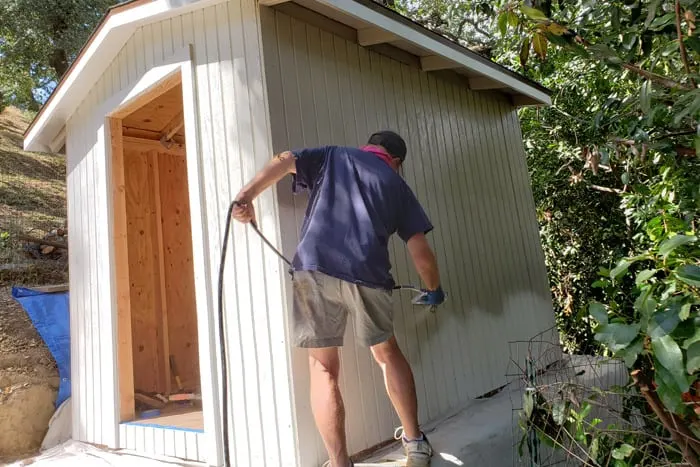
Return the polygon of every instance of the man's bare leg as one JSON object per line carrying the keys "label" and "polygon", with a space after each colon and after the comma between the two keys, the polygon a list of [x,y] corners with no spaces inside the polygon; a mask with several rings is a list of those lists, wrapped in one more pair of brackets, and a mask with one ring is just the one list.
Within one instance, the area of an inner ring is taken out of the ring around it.
{"label": "man's bare leg", "polygon": [[350,465],[347,449],[345,429],[345,410],[338,382],[339,380],[340,362],[338,348],[320,348],[318,349],[309,349],[310,379],[311,383],[310,393],[312,409],[316,424],[323,440],[331,462],[331,467],[346,467]]}
{"label": "man's bare leg", "polygon": [[409,439],[417,439],[421,437],[418,423],[417,406],[417,398],[414,378],[411,368],[399,347],[395,337],[391,337],[388,341],[371,347],[372,354],[384,373],[386,390],[401,421],[405,436]]}

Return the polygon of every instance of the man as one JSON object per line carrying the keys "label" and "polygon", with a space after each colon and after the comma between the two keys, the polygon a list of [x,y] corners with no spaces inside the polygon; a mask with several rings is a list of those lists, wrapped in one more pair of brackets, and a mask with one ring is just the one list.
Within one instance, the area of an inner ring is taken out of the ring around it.
{"label": "man", "polygon": [[398,173],[407,153],[405,142],[398,134],[384,130],[373,135],[362,149],[334,146],[288,152],[276,156],[237,196],[238,206],[233,212],[236,220],[246,223],[255,219],[252,201],[262,192],[288,174],[294,175],[294,191],[300,188],[308,189],[311,193],[298,247],[294,260],[292,329],[295,346],[309,349],[312,412],[330,458],[325,467],[352,467],[346,445],[344,407],[338,384],[340,365],[338,347],[342,346],[349,312],[354,315],[358,341],[369,348],[383,372],[387,391],[402,424],[402,441],[410,467],[430,466],[432,448],[418,425],[415,383],[410,366],[399,348],[393,332],[392,299],[393,282],[388,249],[389,237],[396,232],[406,243],[415,266],[427,288],[421,299],[426,305],[440,305],[444,300],[436,259],[424,235],[434,229],[412,191]]}

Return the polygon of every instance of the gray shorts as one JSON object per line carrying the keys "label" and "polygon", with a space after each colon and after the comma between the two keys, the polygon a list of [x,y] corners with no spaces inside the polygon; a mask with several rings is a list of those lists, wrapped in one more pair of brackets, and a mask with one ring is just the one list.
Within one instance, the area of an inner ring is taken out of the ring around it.
{"label": "gray shorts", "polygon": [[394,335],[393,323],[392,292],[382,289],[369,288],[338,279],[316,271],[296,271],[293,280],[293,316],[292,321],[293,343],[296,347],[311,348],[338,347],[343,345],[348,315],[352,313],[355,326],[355,336],[359,343],[365,346],[372,346],[386,341]]}

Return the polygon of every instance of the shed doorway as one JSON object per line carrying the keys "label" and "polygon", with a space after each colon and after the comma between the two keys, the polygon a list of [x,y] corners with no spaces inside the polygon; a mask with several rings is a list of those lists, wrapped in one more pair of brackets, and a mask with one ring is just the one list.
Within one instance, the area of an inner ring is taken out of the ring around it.
{"label": "shed doorway", "polygon": [[188,431],[203,432],[196,296],[183,106],[183,90],[178,74],[157,84],[110,118],[114,191],[114,243],[117,296],[119,403],[120,422],[125,423]]}

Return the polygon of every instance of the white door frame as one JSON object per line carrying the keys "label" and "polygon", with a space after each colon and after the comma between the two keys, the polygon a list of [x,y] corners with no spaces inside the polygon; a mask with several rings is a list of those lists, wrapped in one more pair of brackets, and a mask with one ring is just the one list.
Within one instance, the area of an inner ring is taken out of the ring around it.
{"label": "white door frame", "polygon": [[[206,457],[208,465],[221,466],[223,457],[221,437],[218,342],[213,290],[208,257],[209,248],[203,182],[202,157],[200,150],[199,112],[197,98],[197,85],[193,60],[194,54],[192,45],[187,45],[163,60],[148,71],[133,85],[113,97],[103,104],[100,114],[105,115],[107,119],[122,118],[132,111],[144,96],[152,93],[154,89],[179,75],[183,92],[183,110],[185,123],[186,153],[192,233],[194,279],[198,329],[199,362],[202,396]],[[113,285],[116,280],[116,269],[114,265],[114,244],[110,242],[110,255],[112,259],[111,278]],[[107,160],[111,162],[112,146],[110,137],[105,137]],[[119,414],[119,380],[115,379],[117,399],[114,403]],[[117,309],[116,287],[113,287],[112,306],[115,313]],[[114,212],[114,198],[109,196],[109,214]],[[115,324],[114,329],[115,348],[117,344],[117,328]],[[112,167],[108,161],[110,184]],[[114,371],[118,375],[116,360]],[[109,131],[108,121],[104,126]],[[113,233],[113,225],[109,232]]]}

